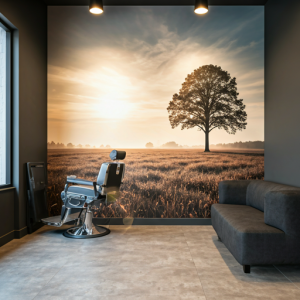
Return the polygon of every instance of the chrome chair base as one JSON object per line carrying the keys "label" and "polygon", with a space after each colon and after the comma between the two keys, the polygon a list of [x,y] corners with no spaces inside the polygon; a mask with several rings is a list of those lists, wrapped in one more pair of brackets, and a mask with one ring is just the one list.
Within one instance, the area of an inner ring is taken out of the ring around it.
{"label": "chrome chair base", "polygon": [[91,229],[92,230],[87,230],[84,223],[84,225],[80,227],[73,227],[67,230],[63,233],[64,236],[69,238],[82,239],[94,238],[104,236],[109,234],[110,232],[111,231],[107,228],[102,226],[95,226],[94,223]]}
{"label": "chrome chair base", "polygon": [[66,237],[81,239],[94,238],[104,236],[110,233],[110,231],[108,228],[101,226],[95,226],[92,221],[93,219],[93,213],[91,209],[91,205],[88,205],[87,207],[82,210],[77,221],[77,225],[82,224],[82,226],[77,226],[69,229],[62,234]]}

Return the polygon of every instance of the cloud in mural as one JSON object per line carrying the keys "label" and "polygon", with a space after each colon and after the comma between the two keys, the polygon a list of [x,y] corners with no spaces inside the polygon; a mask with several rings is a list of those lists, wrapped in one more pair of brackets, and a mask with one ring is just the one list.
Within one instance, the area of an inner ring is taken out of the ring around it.
{"label": "cloud in mural", "polygon": [[[202,65],[211,64],[220,66],[237,79],[240,98],[244,99],[248,116],[248,125],[246,130],[235,135],[229,135],[223,131],[217,130],[211,134],[211,143],[220,143],[253,140],[263,140],[264,89],[263,50],[263,10],[256,7],[247,8],[235,7],[213,7],[205,18],[194,15],[190,7],[121,7],[108,7],[103,16],[95,17],[88,13],[85,7],[61,8],[49,7],[49,61],[48,78],[49,82],[48,121],[48,139],[63,142],[71,141],[75,144],[109,144],[115,147],[143,147],[149,141],[164,143],[173,140],[182,145],[204,144],[204,134],[194,129],[187,130],[171,129],[166,108],[174,93],[178,92],[187,75]],[[50,17],[55,13],[55,18]]]}

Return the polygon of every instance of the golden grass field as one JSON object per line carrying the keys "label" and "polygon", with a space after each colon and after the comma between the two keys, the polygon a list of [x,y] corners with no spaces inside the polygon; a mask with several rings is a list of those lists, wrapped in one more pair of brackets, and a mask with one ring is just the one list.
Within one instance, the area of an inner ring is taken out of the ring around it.
{"label": "golden grass field", "polygon": [[[102,217],[170,218],[210,218],[210,206],[218,201],[218,183],[223,180],[264,179],[264,156],[263,151],[240,150],[218,150],[207,153],[200,149],[165,150],[157,149],[126,149],[127,155],[125,160],[126,168],[124,183],[121,188],[122,194],[116,203],[95,210],[95,216]],[[111,149],[48,149],[48,205],[51,215],[59,215],[62,204],[60,194],[64,187],[67,175],[72,175],[91,180],[96,180],[101,164],[110,160],[109,155]]]}

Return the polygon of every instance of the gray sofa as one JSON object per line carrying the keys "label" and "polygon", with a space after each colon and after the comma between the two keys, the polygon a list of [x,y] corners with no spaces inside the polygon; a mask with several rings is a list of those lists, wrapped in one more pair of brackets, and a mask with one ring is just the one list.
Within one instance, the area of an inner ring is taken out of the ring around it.
{"label": "gray sofa", "polygon": [[240,181],[222,181],[219,185],[219,203],[212,205],[211,212],[212,224],[219,238],[225,245],[236,259],[243,267],[245,273],[250,273],[250,266],[262,264],[300,264],[300,188],[275,183],[266,181],[252,180],[250,181],[242,180]]}

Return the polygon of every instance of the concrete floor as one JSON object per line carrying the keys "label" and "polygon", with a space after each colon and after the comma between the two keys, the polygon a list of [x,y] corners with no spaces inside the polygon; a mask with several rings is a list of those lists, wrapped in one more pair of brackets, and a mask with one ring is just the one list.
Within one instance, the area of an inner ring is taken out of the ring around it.
{"label": "concrete floor", "polygon": [[20,300],[31,299],[103,299],[135,299],[152,300],[163,299],[202,299],[226,299],[230,300],[239,299],[300,299],[300,266],[258,266],[252,267],[251,274],[244,274],[241,267],[231,255],[222,242],[218,241],[212,226],[110,226],[111,234],[100,238],[85,240],[77,240],[66,238],[62,235],[63,229],[57,230],[52,227],[45,226],[33,234],[26,236],[20,240],[14,240],[0,248],[0,299],[16,299]]}

